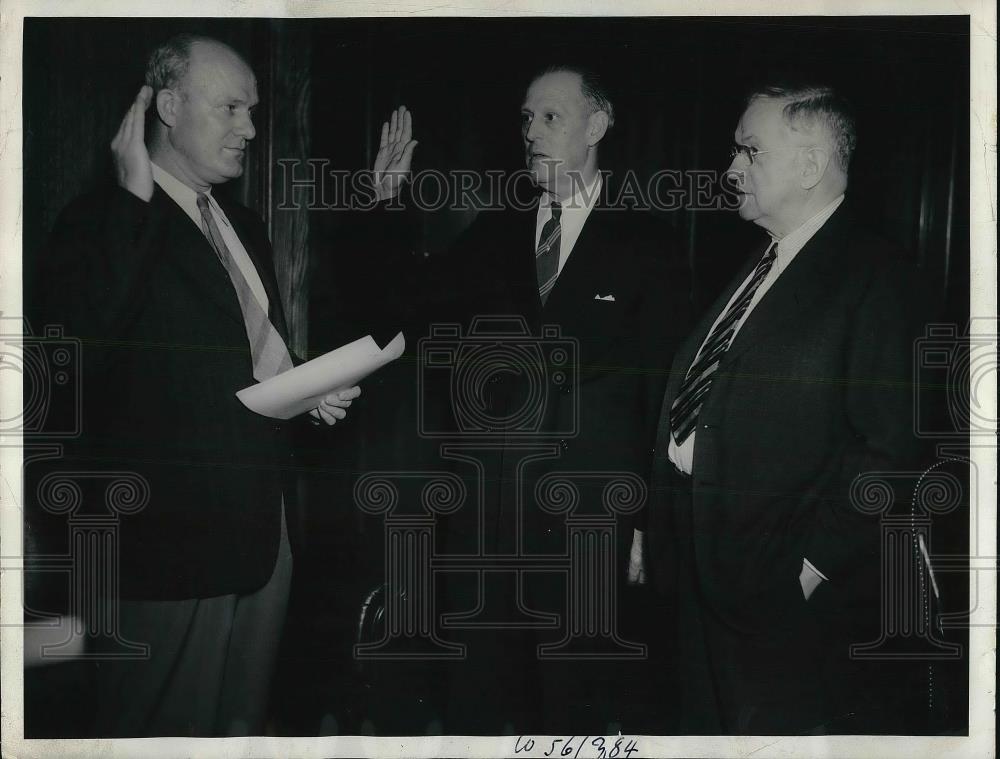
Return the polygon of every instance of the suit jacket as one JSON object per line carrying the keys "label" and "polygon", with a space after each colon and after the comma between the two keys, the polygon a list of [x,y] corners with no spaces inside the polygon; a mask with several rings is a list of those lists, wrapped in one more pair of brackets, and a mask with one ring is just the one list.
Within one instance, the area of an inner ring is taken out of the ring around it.
{"label": "suit jacket", "polygon": [[803,603],[798,576],[805,557],[830,579],[816,594],[834,592],[843,612],[871,603],[878,591],[879,522],[852,505],[851,482],[864,471],[906,469],[917,449],[912,429],[912,351],[914,331],[911,272],[886,242],[862,233],[842,206],[801,250],[753,310],[721,360],[698,419],[691,487],[693,535],[674,535],[674,504],[683,504],[668,456],[669,412],[685,374],[714,321],[757,262],[764,246],[756,252],[678,350],[662,405],[654,459],[654,504],[650,513],[649,559],[654,577],[661,586],[670,585],[673,539],[693,540],[697,578],[706,604],[731,628],[750,634],[764,630],[789,607]]}
{"label": "suit jacket", "polygon": [[[200,229],[158,186],[148,204],[117,187],[79,198],[61,214],[41,263],[43,291],[36,295],[35,321],[63,324],[68,336],[81,339],[83,414],[82,436],[67,448],[66,468],[104,472],[136,472],[149,482],[149,503],[137,513],[119,516],[121,595],[129,598],[174,599],[249,592],[263,585],[273,570],[278,544],[284,478],[292,461],[287,425],[252,413],[235,397],[236,391],[254,382],[251,357],[241,309],[229,277]],[[218,198],[256,267],[269,298],[271,321],[284,337],[286,330],[265,227],[250,210]],[[86,509],[105,510],[98,493]]]}
{"label": "suit jacket", "polygon": [[[548,472],[570,472],[580,492],[580,508],[591,514],[606,513],[601,502],[607,481],[600,473],[628,472],[648,484],[650,454],[670,357],[690,320],[690,277],[666,229],[652,215],[609,208],[601,199],[590,214],[544,306],[539,298],[535,262],[536,206],[526,210],[483,211],[445,256],[415,260],[397,289],[410,294],[418,318],[412,320],[411,338],[428,335],[428,323],[460,323],[466,353],[457,352],[454,368],[439,372],[441,385],[425,384],[425,423],[456,431],[455,439],[468,442],[472,437],[460,433],[540,404],[539,416],[495,426],[500,449],[485,468],[487,513],[497,517],[496,533],[487,532],[487,551],[512,552],[518,527],[512,522],[518,494],[525,505],[522,552],[555,554],[565,549],[565,515],[544,514],[535,501],[535,484]],[[469,383],[448,384],[458,374],[474,378],[476,340],[469,337],[475,328],[492,328],[475,317],[502,316],[523,318],[530,335],[507,338],[508,344],[529,343],[540,345],[541,367],[524,366],[524,372],[486,371]],[[475,527],[464,519],[475,511],[470,504],[452,521],[450,552],[474,550]],[[524,443],[555,446],[555,453],[516,468],[524,453],[512,446]],[[618,563],[626,561],[633,519],[620,520]],[[568,371],[562,371],[552,361],[560,345],[569,351]],[[478,404],[482,414],[456,419],[456,406]],[[535,368],[541,381],[534,387],[528,377]],[[539,393],[530,402],[531,386]]]}

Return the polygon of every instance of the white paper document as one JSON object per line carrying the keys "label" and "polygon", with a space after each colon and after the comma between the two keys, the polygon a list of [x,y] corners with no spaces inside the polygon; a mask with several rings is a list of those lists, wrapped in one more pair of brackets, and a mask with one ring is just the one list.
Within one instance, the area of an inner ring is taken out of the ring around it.
{"label": "white paper document", "polygon": [[240,390],[236,395],[245,406],[256,413],[276,419],[288,419],[316,408],[323,397],[334,391],[350,387],[400,356],[404,350],[405,342],[402,332],[397,334],[382,350],[370,335],[347,344],[265,381]]}

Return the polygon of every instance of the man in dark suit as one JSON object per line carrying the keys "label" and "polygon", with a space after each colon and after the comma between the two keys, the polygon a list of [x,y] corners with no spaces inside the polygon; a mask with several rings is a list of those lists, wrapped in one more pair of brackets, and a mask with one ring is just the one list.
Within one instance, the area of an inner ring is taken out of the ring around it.
{"label": "man in dark suit", "polygon": [[[120,594],[111,601],[121,639],[150,646],[147,660],[97,662],[97,736],[255,734],[263,731],[270,682],[285,615],[292,565],[284,515],[291,509],[289,425],[252,413],[234,396],[238,390],[292,368],[266,227],[252,211],[215,195],[212,188],[242,175],[245,146],[256,134],[251,118],[258,99],[254,75],[245,61],[229,47],[209,38],[181,34],[158,47],[149,58],[146,81],[111,143],[118,185],[77,200],[61,214],[43,261],[38,311],[46,323],[59,323],[83,344],[83,433],[64,463],[88,472],[137,472],[149,486],[149,501],[138,513],[121,517],[119,529]],[[336,423],[359,389],[329,395],[313,413],[316,422]],[[150,102],[153,106],[149,149],[144,124]]]}
{"label": "man in dark suit", "polygon": [[863,713],[881,674],[849,658],[849,645],[877,638],[880,524],[851,503],[851,484],[864,471],[905,469],[913,454],[911,362],[913,327],[909,272],[888,244],[861,231],[843,203],[855,137],[854,122],[847,104],[828,87],[767,88],[752,94],[736,129],[731,171],[741,196],[740,217],[761,226],[769,235],[677,352],[662,407],[654,456],[654,489],[647,560],[657,584],[678,589],[678,660],[682,705],[679,732],[752,734],[836,731],[846,717]]}
{"label": "man in dark suit", "polygon": [[[689,278],[665,231],[651,215],[615,207],[609,183],[599,170],[599,146],[614,122],[614,107],[598,77],[583,69],[556,65],[531,80],[522,105],[522,138],[532,193],[502,210],[483,210],[447,254],[395,268],[405,272],[399,291],[411,293],[423,318],[414,336],[427,335],[427,322],[460,324],[455,365],[440,388],[428,383],[423,397],[425,426],[440,421],[482,466],[478,474],[469,473],[471,495],[483,486],[479,511],[474,497],[440,525],[447,531],[445,554],[484,555],[498,560],[567,554],[567,514],[546,510],[545,476],[563,474],[579,497],[572,517],[617,517],[617,542],[588,549],[590,560],[611,562],[616,580],[595,600],[618,623],[636,516],[614,514],[605,488],[617,475],[631,476],[637,504],[644,501],[656,417],[673,348],[686,329],[690,303]],[[446,731],[494,733],[506,729],[601,733],[614,723],[636,730],[646,703],[646,662],[610,660],[625,650],[623,629],[607,649],[608,661],[554,661],[539,657],[539,644],[556,644],[575,623],[568,619],[568,597],[578,577],[547,570],[519,575],[510,560],[505,571],[448,576],[450,612],[471,612],[466,622],[502,622],[529,628],[547,614],[560,625],[523,634],[481,629],[466,636],[468,659],[455,667]],[[375,170],[382,189],[408,169],[413,147],[410,113],[401,107],[384,126]],[[557,347],[569,344],[570,361],[560,368]],[[504,326],[481,319],[489,316],[508,317]],[[496,348],[475,348],[492,337]],[[454,377],[470,377],[469,383],[447,381]]]}

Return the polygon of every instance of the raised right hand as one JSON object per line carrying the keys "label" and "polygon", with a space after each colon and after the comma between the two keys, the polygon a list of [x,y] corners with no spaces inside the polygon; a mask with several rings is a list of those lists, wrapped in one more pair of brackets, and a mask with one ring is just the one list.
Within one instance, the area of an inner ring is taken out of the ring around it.
{"label": "raised right hand", "polygon": [[145,113],[151,102],[153,92],[150,86],[144,85],[139,91],[135,100],[123,118],[118,131],[111,143],[111,148],[115,165],[117,181],[120,186],[145,201],[149,201],[153,195],[154,187],[151,162],[144,138]]}
{"label": "raised right hand", "polygon": [[418,142],[412,138],[412,118],[406,106],[400,106],[391,113],[390,119],[382,124],[380,139],[380,146],[374,162],[373,169],[378,200],[387,200],[398,194],[409,175],[413,152]]}

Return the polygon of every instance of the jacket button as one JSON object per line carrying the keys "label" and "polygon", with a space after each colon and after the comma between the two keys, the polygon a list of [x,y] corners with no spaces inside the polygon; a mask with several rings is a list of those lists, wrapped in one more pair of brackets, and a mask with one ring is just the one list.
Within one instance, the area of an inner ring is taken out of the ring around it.
{"label": "jacket button", "polygon": [[558,444],[560,448],[562,451],[566,451],[568,448],[568,441],[564,439],[560,439]]}

